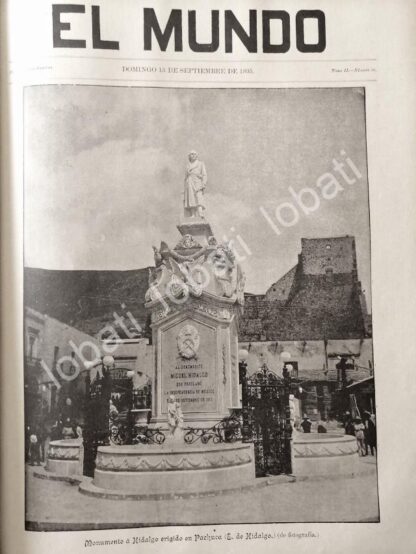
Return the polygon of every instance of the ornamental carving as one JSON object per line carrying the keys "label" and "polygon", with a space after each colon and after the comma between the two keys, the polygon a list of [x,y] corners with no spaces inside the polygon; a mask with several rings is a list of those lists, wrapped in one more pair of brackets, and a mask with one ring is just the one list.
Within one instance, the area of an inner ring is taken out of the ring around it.
{"label": "ornamental carving", "polygon": [[[184,235],[177,247],[178,250],[171,250],[166,243],[161,243],[160,249],[154,247],[155,267],[149,270],[149,287],[145,296],[145,303],[156,302],[175,304],[176,299],[186,299],[190,296],[196,298],[200,297],[205,292],[218,298],[224,297],[231,299],[242,306],[244,302],[244,293],[245,279],[241,268],[236,259],[234,252],[229,244],[217,244],[211,236],[209,245],[201,246],[192,235]],[[179,252],[188,253],[186,255]]]}
{"label": "ornamental carving", "polygon": [[65,460],[79,460],[79,447],[66,447],[58,446],[60,447],[50,446],[48,452],[48,459],[60,460],[58,459]]}
{"label": "ornamental carving", "polygon": [[191,359],[196,357],[200,344],[200,336],[197,329],[193,325],[187,324],[180,331],[177,337],[177,345],[179,353],[183,358],[187,359]]}
{"label": "ornamental carving", "polygon": [[169,315],[171,311],[169,308],[165,309],[164,308],[153,312],[151,318],[152,318],[152,322],[156,322],[160,321],[165,318]]}
{"label": "ornamental carving", "polygon": [[338,443],[330,444],[332,443],[311,445],[301,444],[294,442],[293,445],[293,455],[298,458],[337,457],[356,454],[357,452],[357,446],[355,442],[343,443]]}
{"label": "ornamental carving", "polygon": [[228,451],[199,454],[190,453],[166,454],[148,455],[144,454],[126,455],[114,455],[98,452],[96,460],[96,468],[101,470],[114,471],[158,471],[204,469],[236,466],[248,464],[252,462],[252,457],[249,450],[241,451],[235,451]]}
{"label": "ornamental carving", "polygon": [[201,312],[203,312],[216,318],[225,320],[229,320],[231,317],[231,313],[229,309],[225,308],[220,308],[212,307],[206,304],[201,303],[196,305],[196,309]]}
{"label": "ornamental carving", "polygon": [[182,249],[202,248],[201,244],[198,243],[193,236],[189,234],[185,234],[183,237],[176,246],[174,250],[181,249]]}

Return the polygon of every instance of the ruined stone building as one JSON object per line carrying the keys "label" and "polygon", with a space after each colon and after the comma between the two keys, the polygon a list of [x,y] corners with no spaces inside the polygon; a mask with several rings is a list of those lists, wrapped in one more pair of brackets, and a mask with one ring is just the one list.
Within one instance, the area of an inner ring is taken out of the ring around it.
{"label": "ruined stone building", "polygon": [[[351,236],[330,238],[302,239],[298,263],[280,279],[271,285],[264,295],[246,295],[244,316],[240,324],[240,342],[249,352],[249,372],[254,371],[264,363],[272,370],[280,374],[282,370],[281,352],[290,353],[290,358],[285,362],[293,366],[292,375],[302,382],[305,392],[303,406],[306,413],[313,418],[326,417],[337,408],[334,404],[336,391],[349,384],[371,377],[373,373],[371,322],[358,274],[355,238]],[[342,376],[337,366],[343,357],[347,365]]]}

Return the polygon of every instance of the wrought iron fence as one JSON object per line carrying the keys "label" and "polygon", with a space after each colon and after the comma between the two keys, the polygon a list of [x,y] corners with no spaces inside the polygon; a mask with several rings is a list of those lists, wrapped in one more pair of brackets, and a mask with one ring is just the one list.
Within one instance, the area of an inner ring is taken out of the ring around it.
{"label": "wrought iron fence", "polygon": [[[209,428],[187,427],[183,429],[183,437],[185,444],[192,445],[196,443],[207,444],[231,443],[237,441],[250,442],[254,443],[256,475],[261,476],[272,474],[291,473],[291,433],[289,398],[291,382],[287,372],[282,379],[265,367],[248,377],[245,365],[240,363],[240,381],[242,385],[242,412],[225,418]],[[98,446],[107,444],[122,445],[134,444],[161,445],[165,443],[166,435],[161,428],[150,428],[145,424],[138,424],[133,420],[131,408],[120,412],[110,409],[111,390],[111,376],[109,371],[103,371],[103,375],[96,378],[92,383],[87,379],[86,428],[84,434],[84,473],[92,476],[95,465],[95,459]],[[138,394],[133,391],[133,407],[141,410],[149,409],[151,404],[151,390],[149,386]]]}
{"label": "wrought iron fence", "polygon": [[240,374],[242,385],[243,420],[242,433],[244,442],[253,442],[255,451],[256,476],[262,476],[272,474],[291,473],[291,439],[292,429],[290,421],[289,395],[290,391],[290,376],[285,372],[283,380],[263,365],[262,369],[248,377],[246,373],[246,368],[240,368]]}

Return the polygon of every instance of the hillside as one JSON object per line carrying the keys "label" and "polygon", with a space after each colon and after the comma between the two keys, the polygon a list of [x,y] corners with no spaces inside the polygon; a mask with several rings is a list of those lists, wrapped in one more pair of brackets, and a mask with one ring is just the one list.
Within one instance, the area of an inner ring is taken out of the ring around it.
{"label": "hillside", "polygon": [[[49,270],[33,268],[25,268],[24,275],[24,283],[25,305],[48,315],[90,334],[95,335],[107,324],[114,320],[113,312],[117,312],[121,316],[129,310],[143,327],[146,323],[146,315],[144,307],[144,298],[148,285],[148,268],[125,271],[57,270]],[[123,310],[122,304],[126,305]]]}
{"label": "hillside", "polygon": [[[286,300],[270,300],[267,295],[246,295],[245,311],[240,321],[239,338],[244,341],[362,338],[371,335],[371,318],[366,312],[360,302],[362,295],[360,284],[351,272],[331,276],[321,275],[305,275],[298,268]],[[108,324],[114,322],[113,312],[123,317],[129,310],[145,330],[145,336],[150,336],[149,320],[144,307],[144,298],[148,285],[148,268],[126,271],[66,271],[25,268],[25,305],[55,318],[92,335],[96,335]]]}

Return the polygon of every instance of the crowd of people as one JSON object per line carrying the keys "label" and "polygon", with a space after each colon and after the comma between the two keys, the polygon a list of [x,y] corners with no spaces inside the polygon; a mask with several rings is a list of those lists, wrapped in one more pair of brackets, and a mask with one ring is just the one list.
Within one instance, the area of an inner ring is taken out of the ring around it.
{"label": "crowd of people", "polygon": [[[359,456],[366,456],[370,453],[372,456],[376,455],[377,445],[376,420],[375,415],[365,410],[362,417],[353,417],[348,410],[343,417],[342,425],[346,435],[356,436],[358,450]],[[327,433],[328,427],[328,422],[320,419],[315,425],[305,413],[299,427],[306,433],[311,433],[313,426],[318,433]]]}
{"label": "crowd of people", "polygon": [[[57,420],[49,427],[44,420],[26,426],[25,441],[25,459],[32,465],[39,465],[45,461],[46,455],[45,449],[48,442],[53,440],[72,439],[82,439],[82,426],[74,419],[74,411],[71,399],[67,397]],[[334,420],[329,421],[322,419],[314,423],[305,413],[300,423],[295,421],[295,428],[301,430],[305,433],[311,433],[312,429],[319,433],[334,432],[334,426],[342,425],[345,434],[355,436],[357,443],[359,456],[376,455],[377,445],[376,420],[374,414],[364,410],[362,417],[353,417],[350,412],[346,411],[341,422]],[[111,401],[110,410],[110,422],[114,411],[119,413]]]}
{"label": "crowd of people", "polygon": [[25,460],[31,465],[40,465],[45,462],[47,445],[50,441],[57,440],[82,438],[82,428],[79,422],[74,419],[74,412],[71,399],[67,398],[64,405],[60,411],[59,417],[53,422],[49,422],[44,418],[36,418],[32,424],[27,424],[25,430]]}
{"label": "crowd of people", "polygon": [[374,414],[372,414],[368,411],[363,411],[363,417],[352,417],[350,412],[347,411],[344,416],[344,422],[345,434],[355,436],[357,441],[359,456],[366,456],[370,453],[373,457],[376,454],[377,446],[376,419]]}
{"label": "crowd of people", "polygon": [[78,423],[68,418],[64,422],[60,418],[50,427],[44,422],[26,426],[25,441],[25,460],[31,465],[40,465],[46,460],[46,451],[48,442],[54,440],[82,438],[82,428]]}

